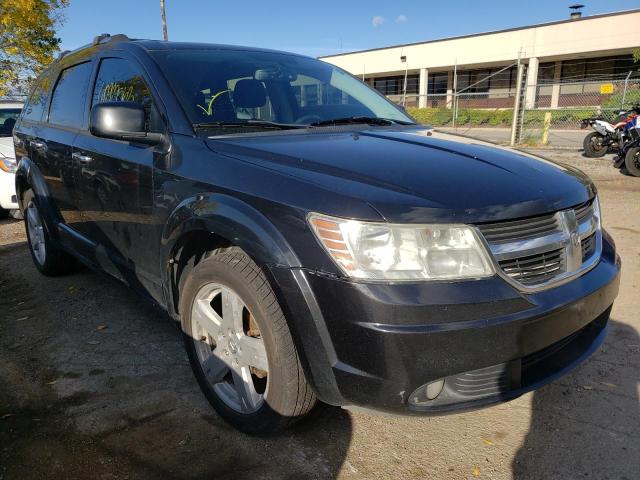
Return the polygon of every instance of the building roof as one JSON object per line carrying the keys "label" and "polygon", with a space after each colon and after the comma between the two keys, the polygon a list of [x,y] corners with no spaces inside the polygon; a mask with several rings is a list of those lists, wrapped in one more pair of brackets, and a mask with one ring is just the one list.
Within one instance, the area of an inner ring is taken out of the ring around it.
{"label": "building roof", "polygon": [[320,56],[319,58],[330,58],[375,51],[379,51],[383,50],[435,43],[452,40],[468,38],[510,32],[535,28],[562,24],[567,23],[572,23],[612,16],[640,13],[640,9],[632,9],[628,10],[607,13],[577,18],[574,19],[570,18],[563,20],[523,26],[491,31],[447,37],[436,39],[409,43],[390,45],[390,46],[359,50],[329,55]]}

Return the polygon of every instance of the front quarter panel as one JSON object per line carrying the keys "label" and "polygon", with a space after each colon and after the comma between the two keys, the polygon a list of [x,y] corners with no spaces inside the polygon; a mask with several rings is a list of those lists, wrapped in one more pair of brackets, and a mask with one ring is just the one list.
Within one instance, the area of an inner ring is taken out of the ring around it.
{"label": "front quarter panel", "polygon": [[171,253],[176,242],[182,235],[194,231],[206,231],[219,236],[242,248],[260,265],[266,264],[293,267],[300,266],[300,262],[280,232],[259,211],[247,204],[229,195],[217,193],[202,193],[190,197],[184,200],[173,210],[164,227],[162,237],[163,253],[163,266],[168,260],[167,255]]}

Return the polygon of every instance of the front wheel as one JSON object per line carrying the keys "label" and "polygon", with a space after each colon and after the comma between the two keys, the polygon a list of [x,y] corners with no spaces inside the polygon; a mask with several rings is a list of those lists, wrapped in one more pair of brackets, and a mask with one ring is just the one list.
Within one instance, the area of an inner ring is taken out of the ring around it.
{"label": "front wheel", "polygon": [[259,267],[238,247],[215,250],[194,268],[185,282],[181,293],[180,312],[185,343],[191,365],[202,391],[220,416],[235,427],[247,433],[270,433],[282,430],[309,412],[316,402],[315,396],[307,382],[285,318],[270,286]]}
{"label": "front wheel", "polygon": [[631,175],[636,177],[640,177],[640,147],[635,147],[630,149],[629,149],[625,157],[625,165],[627,172]]}
{"label": "front wheel", "polygon": [[604,138],[600,133],[596,132],[590,132],[585,138],[583,143],[584,153],[586,157],[593,158],[598,158],[602,157],[606,154],[608,150],[608,146],[603,144]]}

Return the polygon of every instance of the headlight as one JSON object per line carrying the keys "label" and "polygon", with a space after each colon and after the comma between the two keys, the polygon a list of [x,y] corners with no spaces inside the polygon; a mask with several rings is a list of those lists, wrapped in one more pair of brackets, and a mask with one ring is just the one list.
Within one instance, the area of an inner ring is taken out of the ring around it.
{"label": "headlight", "polygon": [[6,157],[0,157],[0,169],[6,172],[11,173],[15,173],[17,169],[17,163],[15,159],[14,158]]}
{"label": "headlight", "polygon": [[474,229],[464,225],[418,225],[363,222],[332,217],[316,214],[311,214],[308,221],[321,244],[344,273],[351,277],[372,280],[396,280],[400,281],[469,279],[487,277],[495,273],[488,254]]}

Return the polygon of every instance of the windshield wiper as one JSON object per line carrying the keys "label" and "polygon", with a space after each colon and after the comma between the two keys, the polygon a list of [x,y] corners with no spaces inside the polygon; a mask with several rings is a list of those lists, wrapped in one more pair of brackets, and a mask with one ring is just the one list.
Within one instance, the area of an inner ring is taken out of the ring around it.
{"label": "windshield wiper", "polygon": [[241,128],[245,127],[256,128],[262,128],[282,130],[306,128],[306,125],[280,123],[262,120],[244,120],[240,121],[218,121],[198,123],[194,124],[194,128]]}
{"label": "windshield wiper", "polygon": [[310,127],[315,127],[350,124],[358,124],[377,125],[386,126],[394,124],[407,125],[412,125],[415,123],[385,118],[361,116],[353,116],[349,117],[346,117],[319,121],[309,124]]}

